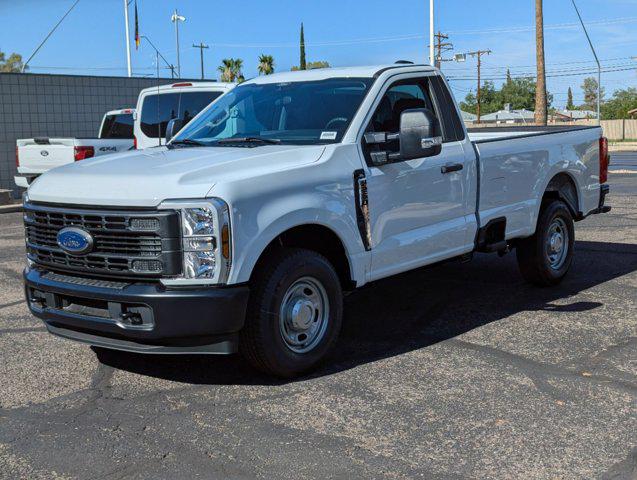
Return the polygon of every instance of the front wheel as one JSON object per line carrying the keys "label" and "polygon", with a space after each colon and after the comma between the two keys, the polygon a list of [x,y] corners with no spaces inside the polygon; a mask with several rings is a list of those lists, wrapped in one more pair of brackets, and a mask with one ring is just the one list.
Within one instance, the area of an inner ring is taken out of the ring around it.
{"label": "front wheel", "polygon": [[340,281],[333,267],[325,257],[313,251],[294,248],[277,252],[259,268],[253,279],[246,323],[241,333],[240,350],[249,362],[258,369],[272,375],[283,377],[291,377],[305,372],[316,366],[332,349],[340,331],[342,320],[342,294]]}
{"label": "front wheel", "polygon": [[560,283],[570,268],[572,262],[574,242],[574,225],[572,216],[566,204],[561,201],[555,200],[544,205],[541,210],[535,235],[521,241],[517,248],[517,258],[520,270],[525,280],[539,286],[551,286]]}

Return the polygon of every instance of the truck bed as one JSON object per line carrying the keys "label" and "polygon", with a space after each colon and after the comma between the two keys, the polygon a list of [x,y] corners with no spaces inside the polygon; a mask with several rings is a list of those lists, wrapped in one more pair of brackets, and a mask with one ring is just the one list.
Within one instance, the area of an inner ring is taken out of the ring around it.
{"label": "truck bed", "polygon": [[[479,183],[477,208],[479,225],[483,226],[498,218],[506,217],[506,239],[530,236],[533,232],[537,211],[548,181],[561,172],[570,177],[580,198],[574,199],[579,214],[585,215],[597,208],[599,200],[599,140],[601,136],[600,126],[558,126],[540,127],[536,126],[516,127],[473,128],[469,130],[469,136],[478,155]],[[542,181],[529,181],[535,178]]]}

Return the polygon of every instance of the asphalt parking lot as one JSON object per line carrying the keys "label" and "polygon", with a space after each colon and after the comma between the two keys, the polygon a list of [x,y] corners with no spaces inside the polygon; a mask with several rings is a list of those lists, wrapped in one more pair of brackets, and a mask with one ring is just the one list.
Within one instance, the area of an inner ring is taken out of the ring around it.
{"label": "asphalt parking lot", "polygon": [[611,214],[595,216],[577,224],[576,256],[570,276],[555,289],[537,289],[521,282],[514,256],[479,255],[469,264],[452,263],[407,274],[369,286],[346,298],[345,329],[332,362],[314,375],[291,382],[274,382],[251,371],[238,357],[178,357],[96,353],[89,348],[50,336],[37,319],[30,316],[22,299],[23,237],[20,214],[0,214],[0,477],[38,479],[192,478],[223,479],[379,478],[474,479],[637,479],[637,175],[629,170],[637,164],[637,155],[622,155],[611,176]]}

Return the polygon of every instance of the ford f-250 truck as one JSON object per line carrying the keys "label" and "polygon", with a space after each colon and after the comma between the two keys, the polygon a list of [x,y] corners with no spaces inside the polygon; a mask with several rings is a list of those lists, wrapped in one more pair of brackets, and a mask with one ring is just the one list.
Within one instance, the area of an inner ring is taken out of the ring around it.
{"label": "ford f-250 truck", "polygon": [[31,310],[53,334],[103,348],[150,353],[231,353],[240,350],[253,365],[273,375],[294,376],[313,368],[333,347],[343,320],[342,293],[394,274],[454,258],[468,259],[473,252],[516,252],[522,276],[536,285],[556,285],[568,272],[573,256],[574,222],[606,210],[607,145],[599,127],[506,129],[468,134],[444,77],[429,66],[397,64],[389,66],[315,70],[262,76],[241,84],[204,110],[183,129],[170,122],[166,135],[181,130],[166,146],[89,160],[53,170],[32,183],[24,203],[28,265],[24,272],[26,299]]}

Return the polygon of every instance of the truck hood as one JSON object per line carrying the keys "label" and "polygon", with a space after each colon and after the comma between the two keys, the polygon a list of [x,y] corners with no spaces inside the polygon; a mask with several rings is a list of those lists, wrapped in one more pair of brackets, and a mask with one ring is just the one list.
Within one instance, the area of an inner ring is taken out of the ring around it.
{"label": "truck hood", "polygon": [[51,170],[42,175],[31,184],[28,191],[29,198],[33,201],[65,204],[152,207],[168,199],[205,198],[215,184],[281,171],[317,161],[325,150],[324,146],[304,146],[268,145],[250,148],[240,147],[203,147],[170,149],[162,147],[116,154],[85,160]]}

